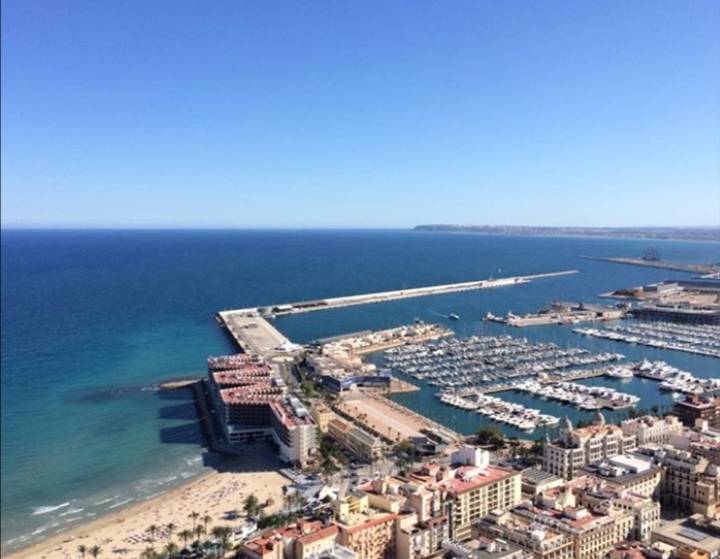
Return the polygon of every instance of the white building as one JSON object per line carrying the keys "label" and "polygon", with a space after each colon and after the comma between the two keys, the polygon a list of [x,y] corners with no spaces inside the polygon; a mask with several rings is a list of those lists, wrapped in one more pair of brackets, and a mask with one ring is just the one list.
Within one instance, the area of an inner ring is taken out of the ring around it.
{"label": "white building", "polygon": [[623,432],[628,435],[635,435],[637,441],[637,445],[653,444],[666,445],[670,440],[671,435],[676,435],[682,433],[683,429],[683,425],[676,416],[667,416],[663,418],[648,415],[638,418],[626,420],[621,423],[621,427]]}
{"label": "white building", "polygon": [[615,456],[629,452],[636,448],[636,438],[634,434],[625,434],[620,427],[613,425],[607,425],[602,414],[598,413],[593,424],[587,427],[574,429],[571,422],[567,418],[559,431],[559,438],[554,441],[547,441],[544,445],[544,454],[543,469],[566,479],[571,479],[580,473],[581,469],[587,466]]}

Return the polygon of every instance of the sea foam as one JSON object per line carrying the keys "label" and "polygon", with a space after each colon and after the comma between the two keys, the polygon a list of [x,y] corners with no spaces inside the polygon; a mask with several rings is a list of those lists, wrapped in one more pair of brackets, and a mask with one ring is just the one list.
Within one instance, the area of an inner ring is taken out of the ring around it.
{"label": "sea foam", "polygon": [[33,509],[33,515],[41,515],[45,514],[61,509],[70,505],[70,502],[66,502],[58,505],[54,505],[37,507]]}

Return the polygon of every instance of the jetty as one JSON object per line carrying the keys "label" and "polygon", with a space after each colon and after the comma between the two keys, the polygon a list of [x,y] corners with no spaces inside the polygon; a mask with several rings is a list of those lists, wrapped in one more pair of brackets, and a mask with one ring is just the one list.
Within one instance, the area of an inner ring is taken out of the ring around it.
{"label": "jetty", "polygon": [[578,273],[577,269],[556,272],[446,284],[330,298],[221,311],[217,315],[218,322],[225,327],[235,343],[243,351],[250,351],[263,355],[293,355],[301,349],[299,345],[294,344],[275,328],[268,320],[278,316],[334,309],[352,306],[387,302],[396,300],[476,290],[506,287],[525,284],[536,280],[564,276]]}
{"label": "jetty", "polygon": [[531,326],[556,325],[561,324],[574,324],[582,322],[593,322],[617,320],[623,318],[627,311],[627,307],[609,307],[600,305],[584,303],[572,303],[555,302],[536,313],[532,313],[519,316],[508,311],[506,317],[497,316],[489,312],[485,315],[484,320],[501,323],[520,328]]}
{"label": "jetty", "polygon": [[591,260],[646,267],[705,275],[714,275],[720,273],[720,267],[713,264],[687,264],[665,261],[667,260],[650,260],[641,258],[629,257],[601,257],[595,256],[579,255],[579,258]]}

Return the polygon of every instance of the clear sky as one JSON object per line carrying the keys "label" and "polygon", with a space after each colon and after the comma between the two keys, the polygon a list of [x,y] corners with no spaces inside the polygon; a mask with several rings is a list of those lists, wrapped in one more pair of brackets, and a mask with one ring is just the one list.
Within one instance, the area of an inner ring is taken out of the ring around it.
{"label": "clear sky", "polygon": [[451,2],[231,1],[4,0],[2,18],[2,219],[4,225],[46,226],[401,227],[422,223],[566,225],[720,225],[720,4],[716,1],[455,1]]}

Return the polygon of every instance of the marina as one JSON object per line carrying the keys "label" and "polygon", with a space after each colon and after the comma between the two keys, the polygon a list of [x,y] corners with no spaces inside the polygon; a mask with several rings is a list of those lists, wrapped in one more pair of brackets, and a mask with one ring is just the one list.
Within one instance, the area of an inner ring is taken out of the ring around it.
{"label": "marina", "polygon": [[604,408],[614,410],[622,409],[634,406],[640,401],[639,397],[617,391],[611,388],[585,385],[569,382],[560,382],[544,383],[534,380],[528,380],[514,385],[514,390],[525,391],[543,398],[555,400],[575,406],[583,410],[596,410]]}
{"label": "marina", "polygon": [[[594,353],[586,349],[559,346],[548,342],[532,343],[527,339],[504,335],[445,339],[423,344],[412,344],[388,350],[384,355],[385,362],[394,371],[414,378],[435,388],[435,395],[442,403],[527,432],[542,427],[554,426],[557,422],[557,416],[524,403],[509,401],[509,395],[521,393],[586,412],[604,409],[616,412],[638,406],[641,396],[603,385],[581,384],[577,381],[605,378],[626,383],[637,377],[657,381],[659,391],[675,394],[697,394],[720,389],[720,379],[695,377],[662,361],[626,363],[622,354],[607,351]],[[698,331],[712,336],[712,328],[700,326]],[[494,395],[501,392],[506,393],[502,398]]]}
{"label": "marina", "polygon": [[688,372],[680,370],[662,361],[658,361],[652,362],[644,359],[642,362],[634,366],[634,371],[637,376],[650,379],[655,380],[660,382],[660,389],[665,391],[686,394],[702,394],[706,392],[715,392],[720,390],[720,378],[699,378]]}
{"label": "marina", "polygon": [[493,396],[472,391],[459,394],[448,392],[442,392],[437,395],[441,402],[464,410],[473,411],[494,421],[512,426],[525,431],[531,431],[540,426],[551,426],[559,424],[559,418],[546,414],[542,414],[540,410],[529,408],[519,404],[508,402]]}
{"label": "marina", "polygon": [[505,336],[474,336],[464,339],[455,338],[421,345],[415,344],[389,350],[385,354],[385,359],[390,367],[417,379],[427,380],[430,385],[447,388],[474,387],[488,387],[509,382],[510,380],[536,376],[542,373],[548,375],[560,374],[563,370],[570,369],[576,373],[577,368],[623,360],[622,354],[606,352],[594,354],[585,349],[575,348],[564,349],[552,343],[530,343],[527,339]]}
{"label": "marina", "polygon": [[667,322],[643,321],[627,321],[621,325],[609,326],[602,328],[591,327],[577,328],[573,330],[577,334],[657,348],[679,351],[720,358],[720,326],[707,324],[690,325]]}

